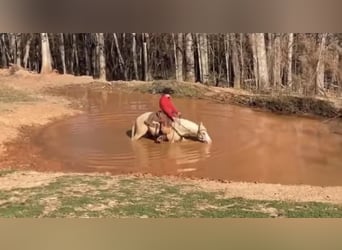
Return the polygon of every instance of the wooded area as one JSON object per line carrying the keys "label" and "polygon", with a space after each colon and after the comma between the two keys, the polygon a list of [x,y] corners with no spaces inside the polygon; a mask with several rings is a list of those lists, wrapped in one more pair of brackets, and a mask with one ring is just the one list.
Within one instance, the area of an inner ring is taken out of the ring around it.
{"label": "wooded area", "polygon": [[0,33],[0,67],[6,68],[13,64],[41,73],[46,73],[56,70],[61,74],[86,75],[91,75],[96,78],[109,80],[140,80],[144,81],[176,79],[178,81],[200,82],[204,84],[238,88],[256,91],[283,90],[288,90],[292,93],[307,95],[324,95],[328,93],[341,94],[342,90],[342,34],[324,33],[317,34],[277,33],[239,33],[217,34],[195,33],[23,33]]}

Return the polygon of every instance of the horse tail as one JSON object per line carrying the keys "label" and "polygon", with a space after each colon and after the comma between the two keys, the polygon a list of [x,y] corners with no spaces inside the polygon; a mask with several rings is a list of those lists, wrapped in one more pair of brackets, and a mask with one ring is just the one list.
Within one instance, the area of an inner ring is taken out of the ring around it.
{"label": "horse tail", "polygon": [[131,131],[131,140],[133,140],[135,133],[135,123],[133,123]]}

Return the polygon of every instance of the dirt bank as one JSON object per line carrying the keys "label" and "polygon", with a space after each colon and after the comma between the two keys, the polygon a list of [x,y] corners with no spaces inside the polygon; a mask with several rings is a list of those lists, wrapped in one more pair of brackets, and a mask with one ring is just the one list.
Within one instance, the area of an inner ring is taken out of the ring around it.
{"label": "dirt bank", "polygon": [[60,118],[64,116],[68,116],[81,112],[70,107],[71,101],[62,97],[50,96],[42,91],[45,87],[61,86],[69,84],[82,84],[92,82],[92,78],[88,77],[76,77],[69,75],[58,75],[54,73],[44,76],[22,70],[7,70],[1,69],[0,74],[0,156],[4,149],[3,143],[12,139],[18,135],[18,129],[23,126],[36,125],[42,125],[51,121],[55,118]]}

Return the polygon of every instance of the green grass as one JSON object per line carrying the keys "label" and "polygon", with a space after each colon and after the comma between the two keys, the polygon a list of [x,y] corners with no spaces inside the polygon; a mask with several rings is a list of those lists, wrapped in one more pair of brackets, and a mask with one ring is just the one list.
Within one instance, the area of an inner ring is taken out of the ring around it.
{"label": "green grass", "polygon": [[192,84],[186,83],[181,83],[174,81],[169,80],[171,81],[156,81],[151,84],[147,84],[138,86],[133,89],[137,91],[144,93],[157,94],[163,93],[165,89],[169,90],[171,94],[175,97],[179,97],[198,98],[202,97],[205,92],[206,92],[205,88],[201,85],[197,86]]}
{"label": "green grass", "polygon": [[16,171],[9,169],[2,169],[4,170],[0,170],[0,177],[2,177],[9,174],[13,173]]}
{"label": "green grass", "polygon": [[29,102],[36,101],[36,98],[35,98],[31,96],[27,93],[23,91],[17,90],[11,87],[3,85],[0,84],[0,103],[4,103],[23,102]]}
{"label": "green grass", "polygon": [[188,218],[192,217],[219,218],[229,217],[234,218],[257,218],[272,217],[311,218],[329,217],[342,218],[342,206],[322,203],[301,203],[274,201],[261,201],[238,198],[225,198],[221,192],[209,192],[189,184],[175,184],[166,182],[159,178],[137,178],[129,177],[111,178],[107,176],[64,176],[43,187],[27,188],[0,192],[0,217],[10,218],[15,217],[49,217],[53,218],[72,217],[125,217],[135,218],[144,217],[159,218],[163,217],[174,218]]}

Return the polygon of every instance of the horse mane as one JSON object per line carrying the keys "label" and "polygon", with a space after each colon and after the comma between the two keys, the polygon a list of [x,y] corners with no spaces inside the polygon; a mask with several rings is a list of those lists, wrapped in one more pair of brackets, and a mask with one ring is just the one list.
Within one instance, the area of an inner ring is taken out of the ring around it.
{"label": "horse mane", "polygon": [[174,129],[179,132],[181,132],[181,131],[186,133],[187,132],[191,132],[194,136],[197,132],[199,124],[190,120],[182,118],[180,118],[180,123],[179,125],[176,121],[174,124]]}

